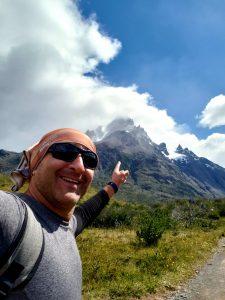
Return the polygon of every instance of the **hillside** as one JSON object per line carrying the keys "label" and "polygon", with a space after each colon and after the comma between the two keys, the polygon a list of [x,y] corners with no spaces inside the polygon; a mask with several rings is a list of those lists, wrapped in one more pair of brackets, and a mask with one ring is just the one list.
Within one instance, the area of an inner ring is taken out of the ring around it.
{"label": "hillside", "polygon": [[19,153],[14,152],[10,151],[5,151],[7,150],[0,149],[0,173],[3,173],[7,174],[17,166],[20,160],[21,154]]}
{"label": "hillside", "polygon": [[[139,126],[135,126],[131,119],[116,119],[105,127],[101,127],[86,133],[95,141],[100,161],[98,168],[95,175],[94,184],[99,189],[108,182],[112,171],[118,160],[122,161],[122,168],[130,170],[130,175],[128,180],[119,193],[122,198],[125,194],[128,199],[135,201],[149,202],[175,198],[208,198],[213,199],[225,196],[225,169],[203,157],[199,157],[187,148],[183,149],[179,144],[176,151],[177,157],[171,159],[165,143],[158,145],[153,142],[147,134],[144,129]],[[15,168],[19,161],[21,154],[4,150],[0,150],[0,173],[9,174],[11,170]]]}
{"label": "hillside", "polygon": [[177,159],[170,159],[165,143],[158,145],[152,141],[143,128],[135,126],[131,119],[124,120],[120,119],[112,122],[105,128],[99,128],[95,131],[89,131],[88,133],[96,142],[97,147],[100,159],[100,164],[95,182],[100,186],[109,178],[111,171],[118,160],[122,161],[124,169],[130,169],[130,176],[127,184],[123,189],[122,193],[127,194],[132,198],[135,194],[135,199],[147,201],[154,199],[163,199],[193,197],[219,198],[225,196],[225,169],[204,158],[200,158],[192,152],[179,146],[177,148]]}

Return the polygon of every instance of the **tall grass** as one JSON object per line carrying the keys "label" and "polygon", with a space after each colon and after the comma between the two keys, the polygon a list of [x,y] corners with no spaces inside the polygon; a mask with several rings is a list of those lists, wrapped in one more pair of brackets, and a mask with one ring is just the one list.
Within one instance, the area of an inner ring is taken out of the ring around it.
{"label": "tall grass", "polygon": [[85,230],[82,235],[78,237],[78,242],[83,264],[83,299],[128,299],[134,297],[138,298],[149,293],[161,292],[169,289],[173,289],[177,284],[191,276],[196,268],[200,266],[209,256],[213,249],[216,245],[219,238],[224,232],[224,221],[220,225],[216,230],[210,230],[208,233],[198,229],[191,229],[181,230],[178,232],[168,231],[164,233],[157,246],[146,247],[138,241],[134,230],[124,229],[99,229],[93,228]]}
{"label": "tall grass", "polygon": [[[224,200],[216,201],[210,201],[204,199],[195,201],[183,201],[149,207],[145,207],[139,204],[131,204],[114,200],[98,218],[94,225],[100,227],[87,229],[78,239],[78,243],[83,263],[83,299],[128,299],[139,298],[145,295],[173,289],[179,284],[194,274],[195,269],[204,263],[215,248],[220,237],[225,235],[225,219],[221,217],[224,206]],[[148,234],[155,239],[148,239]],[[139,236],[141,231],[143,235]],[[170,215],[170,219],[166,218]]]}

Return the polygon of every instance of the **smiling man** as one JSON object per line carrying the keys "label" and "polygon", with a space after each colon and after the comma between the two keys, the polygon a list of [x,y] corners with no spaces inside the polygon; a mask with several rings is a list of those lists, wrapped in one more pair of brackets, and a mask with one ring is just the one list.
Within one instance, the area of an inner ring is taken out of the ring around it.
{"label": "smiling man", "polygon": [[[7,299],[77,299],[81,299],[82,271],[80,258],[75,239],[80,232],[95,219],[121,184],[125,182],[129,173],[128,171],[120,170],[120,162],[118,162],[112,174],[111,181],[96,195],[76,208],[77,203],[86,192],[94,177],[94,171],[99,163],[95,145],[87,135],[70,128],[63,128],[48,133],[36,144],[29,149],[23,152],[23,156],[17,169],[11,174],[15,183],[13,190],[18,191],[27,180],[29,182],[27,193],[12,193],[0,192],[0,299],[2,294]],[[26,213],[26,206],[30,207],[33,212],[37,221],[41,226],[44,239],[43,248],[31,276],[19,286],[12,286],[17,277],[18,265],[15,273],[7,277],[7,273],[4,269],[3,260],[8,257],[17,236],[23,226]]]}

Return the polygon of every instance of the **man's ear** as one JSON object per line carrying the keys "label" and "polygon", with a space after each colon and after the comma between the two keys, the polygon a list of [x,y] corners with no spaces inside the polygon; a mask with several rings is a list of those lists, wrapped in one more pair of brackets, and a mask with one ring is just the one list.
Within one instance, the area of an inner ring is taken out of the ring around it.
{"label": "man's ear", "polygon": [[33,172],[32,170],[31,177],[35,176],[36,172],[36,170],[34,170]]}

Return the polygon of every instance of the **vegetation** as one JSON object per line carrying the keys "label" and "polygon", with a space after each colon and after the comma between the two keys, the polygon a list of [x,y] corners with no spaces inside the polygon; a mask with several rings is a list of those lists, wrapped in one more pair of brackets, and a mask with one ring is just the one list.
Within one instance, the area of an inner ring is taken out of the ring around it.
{"label": "vegetation", "polygon": [[224,233],[222,229],[212,230],[206,232],[196,229],[185,229],[175,233],[170,230],[164,233],[156,246],[147,247],[137,241],[135,230],[124,229],[103,229],[91,228],[84,231],[78,238],[78,244],[83,264],[83,299],[127,299],[134,297],[138,298],[146,294],[173,289],[181,282],[185,280],[193,274],[194,270],[202,264],[209,256],[212,250],[215,246],[219,237]]}
{"label": "vegetation", "polygon": [[[177,285],[190,277],[198,267],[202,265],[210,255],[217,244],[219,238],[225,235],[225,199],[212,200],[198,199],[177,200],[163,203],[154,202],[148,205],[144,205],[113,199],[97,218],[90,228],[86,229],[77,239],[83,264],[83,299],[132,299],[156,292],[174,289]],[[0,189],[10,190],[11,182],[7,176],[0,174]],[[91,188],[81,203],[96,193],[96,189]]]}
{"label": "vegetation", "polygon": [[10,191],[10,188],[12,184],[12,182],[8,176],[3,174],[0,174],[0,188],[1,190]]}
{"label": "vegetation", "polygon": [[[13,183],[9,177],[9,176],[0,173],[0,190],[2,190],[11,192],[11,188],[13,185]],[[22,188],[21,188],[20,192],[22,192],[26,191],[28,186],[26,182]]]}
{"label": "vegetation", "polygon": [[199,200],[189,199],[160,204],[144,205],[136,204],[123,201],[112,200],[90,228],[85,230],[78,238],[78,243],[83,263],[83,299],[124,299],[137,298],[149,294],[174,289],[180,283],[188,279],[209,257],[216,246],[220,237],[225,235],[225,199],[214,200],[198,199]]}
{"label": "vegetation", "polygon": [[165,230],[171,227],[172,223],[172,220],[169,215],[169,210],[156,208],[158,209],[156,209],[151,211],[146,209],[146,212],[142,214],[138,225],[137,236],[139,239],[144,241],[147,246],[149,246],[153,244],[155,245],[161,237]]}

